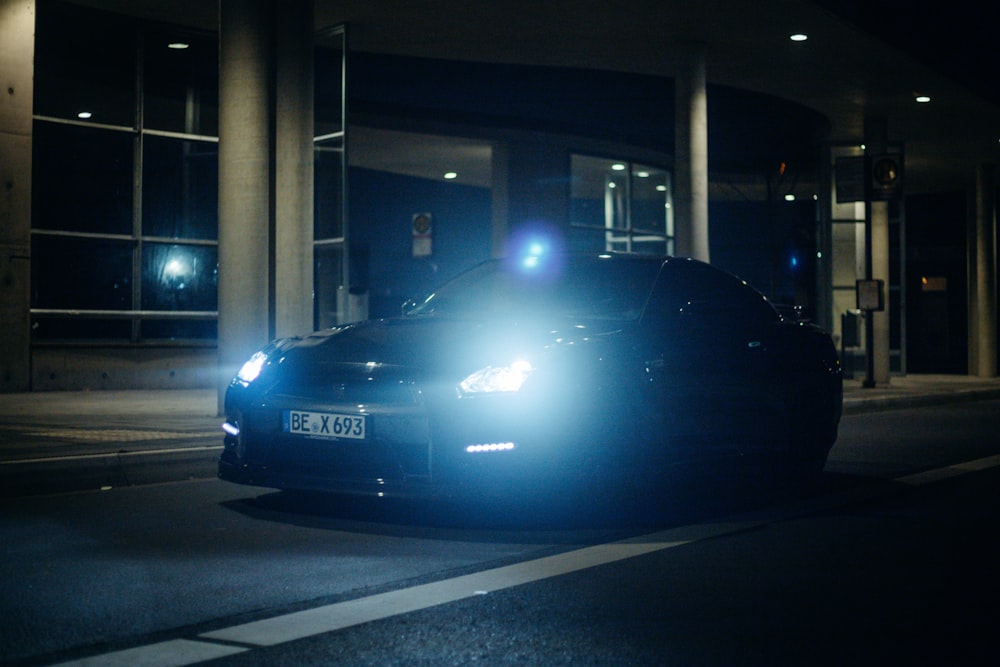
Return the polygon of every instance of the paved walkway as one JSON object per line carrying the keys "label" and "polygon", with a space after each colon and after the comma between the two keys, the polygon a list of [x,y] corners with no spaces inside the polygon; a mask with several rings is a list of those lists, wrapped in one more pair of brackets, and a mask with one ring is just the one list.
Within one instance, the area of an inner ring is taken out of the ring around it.
{"label": "paved walkway", "polygon": [[892,377],[888,384],[869,388],[862,388],[862,378],[844,380],[844,408],[846,414],[862,412],[973,400],[995,399],[1000,398],[1000,378],[990,378],[986,379],[961,375],[910,374],[905,376]]}
{"label": "paved walkway", "polygon": [[[206,447],[219,447],[222,439],[221,420],[217,415],[217,399],[215,389],[178,390],[44,392],[1,395],[0,400],[0,462],[53,457],[98,455],[105,453],[158,449],[195,444]],[[845,380],[845,414],[960,401],[1000,398],[1000,378],[986,379],[953,375],[909,375],[891,378],[890,384],[873,388],[862,388],[860,379]]]}

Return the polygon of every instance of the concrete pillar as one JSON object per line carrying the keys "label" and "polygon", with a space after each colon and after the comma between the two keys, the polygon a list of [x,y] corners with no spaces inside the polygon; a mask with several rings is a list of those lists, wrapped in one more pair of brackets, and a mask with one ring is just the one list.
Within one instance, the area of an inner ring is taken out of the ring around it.
{"label": "concrete pillar", "polygon": [[708,148],[706,46],[699,43],[686,45],[675,82],[675,181],[676,189],[674,199],[675,213],[676,254],[709,262],[708,191]]}
{"label": "concrete pillar", "polygon": [[872,312],[874,330],[872,343],[874,352],[873,378],[876,385],[884,385],[890,383],[890,331],[889,310],[890,306],[889,237],[889,202],[880,201],[871,203],[871,217],[870,222],[872,229],[871,239],[872,243],[872,279],[884,281],[884,310]]}
{"label": "concrete pillar", "polygon": [[22,392],[30,389],[30,259],[32,119],[35,6],[34,0],[0,0],[0,130],[0,323],[0,392]]}
{"label": "concrete pillar", "polygon": [[283,0],[276,16],[276,76],[275,239],[275,335],[279,337],[303,334],[312,330],[314,318],[311,294],[313,290],[313,157],[314,115],[313,34],[313,0]]}
{"label": "concrete pillar", "polygon": [[[874,356],[870,374],[865,381],[865,387],[889,384],[890,378],[890,325],[889,321],[890,299],[890,254],[889,203],[884,201],[873,201],[868,208],[868,219],[871,247],[866,251],[870,253],[870,279],[882,280],[884,285],[884,310],[870,313],[871,319],[871,326],[866,325],[866,331],[870,336],[866,342]],[[886,153],[888,148],[888,123],[885,117],[865,117],[864,130],[866,150],[867,155],[877,155]]]}
{"label": "concrete pillar", "polygon": [[271,68],[273,48],[270,28],[274,19],[271,0],[220,0],[219,24],[220,38],[219,179],[219,310],[218,335],[220,410],[226,384],[254,350],[264,345],[273,334],[271,302],[271,223],[272,219],[271,140]]}
{"label": "concrete pillar", "polygon": [[220,0],[219,22],[220,48],[219,173],[219,404],[221,412],[225,386],[251,353],[276,337],[307,333],[313,328],[313,252],[313,0]]}
{"label": "concrete pillar", "polygon": [[969,236],[969,374],[986,378],[997,377],[997,325],[997,212],[995,166],[982,164],[976,171],[975,209]]}

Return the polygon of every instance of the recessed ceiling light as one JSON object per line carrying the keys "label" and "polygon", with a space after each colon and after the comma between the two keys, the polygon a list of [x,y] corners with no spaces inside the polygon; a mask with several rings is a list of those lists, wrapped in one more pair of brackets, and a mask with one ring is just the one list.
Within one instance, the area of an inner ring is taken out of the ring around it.
{"label": "recessed ceiling light", "polygon": [[784,196],[784,200],[791,202],[796,200],[796,196],[793,194],[789,193]]}
{"label": "recessed ceiling light", "polygon": [[624,164],[620,163],[616,163],[611,166],[612,170],[617,171],[621,171],[625,170],[626,166]]}
{"label": "recessed ceiling light", "polygon": [[794,42],[803,42],[808,40],[808,36],[803,33],[796,33],[789,36],[790,40]]}
{"label": "recessed ceiling light", "polygon": [[77,114],[78,119],[90,119],[92,116],[92,112],[86,111],[82,111]]}
{"label": "recessed ceiling light", "polygon": [[450,172],[446,172],[443,176],[444,179],[448,180],[452,180],[456,179],[458,175],[457,172],[451,171]]}
{"label": "recessed ceiling light", "polygon": [[185,42],[173,42],[166,45],[170,49],[179,50],[183,50],[189,48],[189,44]]}
{"label": "recessed ceiling light", "polygon": [[924,95],[917,95],[914,100],[918,103],[929,103],[931,100],[930,96]]}

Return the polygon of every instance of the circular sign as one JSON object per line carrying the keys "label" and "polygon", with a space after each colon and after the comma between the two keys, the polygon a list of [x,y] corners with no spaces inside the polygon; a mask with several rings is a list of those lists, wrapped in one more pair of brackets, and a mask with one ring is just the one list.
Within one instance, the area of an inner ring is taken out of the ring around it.
{"label": "circular sign", "polygon": [[431,226],[431,216],[428,214],[417,214],[413,216],[413,229],[414,233],[423,235],[429,233]]}

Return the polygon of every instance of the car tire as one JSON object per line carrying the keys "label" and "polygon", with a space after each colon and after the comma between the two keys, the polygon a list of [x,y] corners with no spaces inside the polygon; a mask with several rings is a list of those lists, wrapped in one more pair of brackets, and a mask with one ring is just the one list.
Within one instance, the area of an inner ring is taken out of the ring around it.
{"label": "car tire", "polygon": [[787,439],[784,460],[791,473],[809,477],[819,476],[825,467],[829,452],[835,439],[835,430],[830,427],[831,418],[820,395],[801,392],[797,396],[789,420],[790,426]]}

